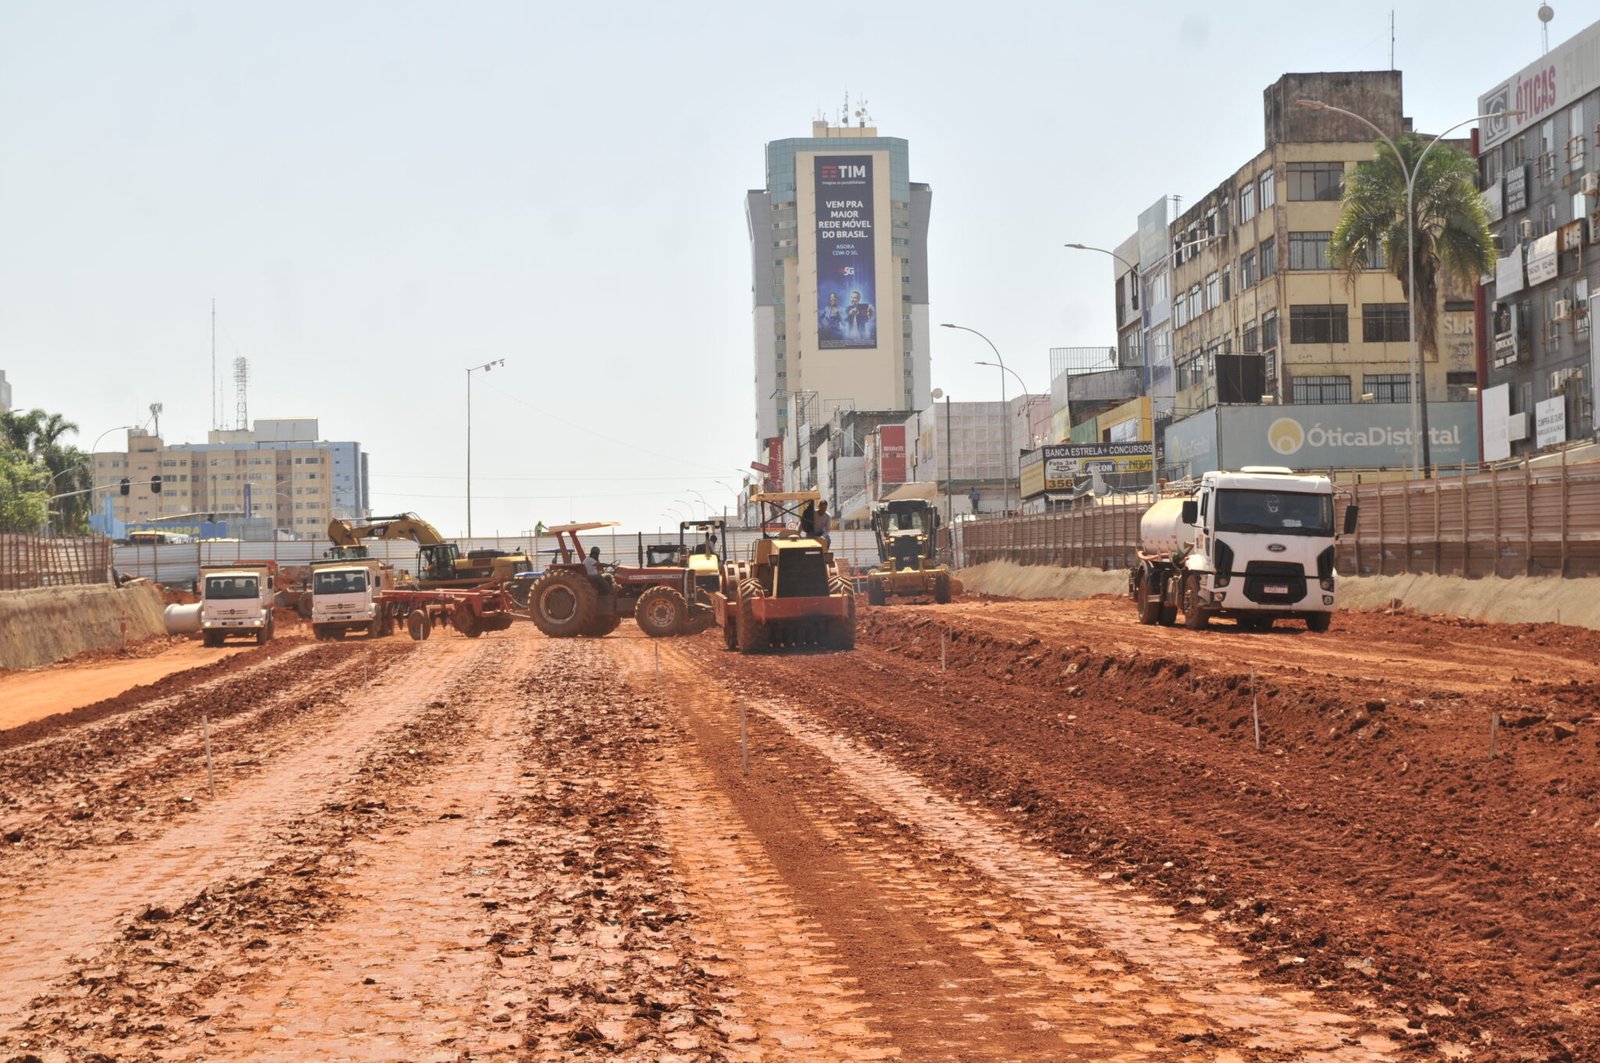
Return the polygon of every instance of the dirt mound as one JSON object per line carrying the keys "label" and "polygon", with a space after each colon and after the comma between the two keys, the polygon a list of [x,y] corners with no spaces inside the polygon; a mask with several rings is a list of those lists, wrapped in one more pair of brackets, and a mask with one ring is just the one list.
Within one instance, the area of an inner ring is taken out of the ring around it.
{"label": "dirt mound", "polygon": [[119,588],[108,585],[62,587],[0,593],[0,668],[11,669],[31,668],[66,659],[84,651],[115,646],[164,634],[162,592],[150,583],[136,583]]}

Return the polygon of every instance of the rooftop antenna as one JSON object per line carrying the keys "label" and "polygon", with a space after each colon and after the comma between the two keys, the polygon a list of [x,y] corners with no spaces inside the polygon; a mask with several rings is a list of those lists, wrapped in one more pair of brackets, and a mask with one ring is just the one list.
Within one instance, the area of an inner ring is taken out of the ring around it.
{"label": "rooftop antenna", "polygon": [[154,435],[160,438],[159,418],[164,408],[162,402],[150,403],[149,410],[154,422]]}
{"label": "rooftop antenna", "polygon": [[849,123],[849,95],[847,89],[844,95],[844,101],[839,113],[838,125],[842,127],[848,127]]}
{"label": "rooftop antenna", "polygon": [[236,393],[236,429],[242,431],[248,427],[247,398],[248,374],[248,363],[246,357],[240,356],[234,360],[234,374]]}
{"label": "rooftop antenna", "polygon": [[859,101],[859,105],[854,112],[858,125],[864,128],[871,119],[867,108],[869,103],[864,96]]}
{"label": "rooftop antenna", "polygon": [[1546,55],[1549,51],[1548,34],[1548,26],[1554,16],[1554,9],[1547,3],[1542,3],[1537,12],[1538,17],[1542,24],[1541,30],[1542,34],[1543,51]]}
{"label": "rooftop antenna", "polygon": [[211,300],[211,389],[212,409],[211,426],[214,431],[220,427],[220,419],[218,397],[218,390],[219,386],[216,368],[216,348],[215,344],[216,326],[215,299]]}
{"label": "rooftop antenna", "polygon": [[1391,7],[1390,22],[1391,47],[1390,52],[1391,65],[1390,67],[1391,71],[1395,70],[1395,16],[1394,9]]}

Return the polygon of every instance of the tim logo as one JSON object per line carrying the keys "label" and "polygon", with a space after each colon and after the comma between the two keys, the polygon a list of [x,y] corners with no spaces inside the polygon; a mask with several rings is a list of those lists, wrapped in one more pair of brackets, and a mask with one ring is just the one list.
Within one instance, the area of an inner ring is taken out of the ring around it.
{"label": "tim logo", "polygon": [[850,165],[841,165],[825,163],[820,166],[821,179],[826,180],[857,179],[865,179],[867,175],[867,166],[858,164]]}

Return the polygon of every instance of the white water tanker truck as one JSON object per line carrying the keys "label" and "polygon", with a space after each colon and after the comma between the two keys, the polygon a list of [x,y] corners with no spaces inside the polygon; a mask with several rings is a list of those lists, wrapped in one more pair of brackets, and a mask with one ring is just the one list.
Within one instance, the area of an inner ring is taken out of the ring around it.
{"label": "white water tanker truck", "polygon": [[[1207,472],[1188,496],[1159,499],[1141,518],[1138,563],[1130,570],[1129,594],[1138,607],[1140,623],[1172,625],[1181,613],[1185,627],[1200,630],[1214,617],[1232,617],[1241,629],[1262,631],[1280,619],[1302,619],[1311,632],[1327,631],[1336,605],[1336,503],[1333,485],[1326,476],[1297,475],[1287,468],[1247,466],[1237,472]],[[1344,511],[1343,534],[1354,532],[1358,509],[1351,504]]]}

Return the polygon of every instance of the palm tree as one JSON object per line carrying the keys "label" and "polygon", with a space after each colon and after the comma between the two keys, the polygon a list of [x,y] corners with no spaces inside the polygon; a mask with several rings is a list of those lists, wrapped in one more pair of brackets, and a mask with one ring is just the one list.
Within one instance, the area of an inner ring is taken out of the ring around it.
{"label": "palm tree", "polygon": [[1428,143],[1412,132],[1398,139],[1399,158],[1387,143],[1377,143],[1375,159],[1359,164],[1345,181],[1341,214],[1328,245],[1329,263],[1345,271],[1349,285],[1374,261],[1385,261],[1410,300],[1407,272],[1407,174],[1417,167],[1412,196],[1417,337],[1421,350],[1437,353],[1441,282],[1452,278],[1468,288],[1495,266],[1495,249],[1485,210],[1476,185],[1477,169],[1469,155],[1441,144],[1428,151]]}

